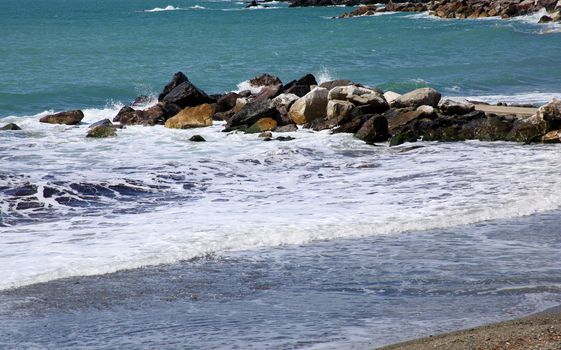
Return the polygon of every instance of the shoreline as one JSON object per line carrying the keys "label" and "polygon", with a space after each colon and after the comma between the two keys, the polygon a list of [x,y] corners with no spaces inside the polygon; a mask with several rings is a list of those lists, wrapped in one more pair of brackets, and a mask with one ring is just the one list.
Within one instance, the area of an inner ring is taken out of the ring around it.
{"label": "shoreline", "polygon": [[561,305],[531,315],[491,324],[435,335],[430,335],[426,337],[377,348],[381,350],[407,350],[444,349],[448,350],[479,349],[483,350],[488,349],[549,349],[553,350],[561,348]]}

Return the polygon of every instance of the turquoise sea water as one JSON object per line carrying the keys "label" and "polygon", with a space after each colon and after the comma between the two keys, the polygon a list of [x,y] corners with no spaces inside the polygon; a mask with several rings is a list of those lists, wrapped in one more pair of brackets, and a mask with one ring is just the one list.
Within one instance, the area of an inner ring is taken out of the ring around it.
{"label": "turquoise sea water", "polygon": [[[211,94],[235,89],[237,83],[264,72],[278,75],[285,82],[310,72],[317,74],[323,72],[334,78],[345,78],[402,92],[420,86],[429,85],[441,90],[445,95],[467,96],[480,95],[514,95],[531,102],[548,100],[536,93],[561,93],[560,27],[536,25],[537,18],[502,21],[497,19],[460,21],[435,19],[423,14],[398,14],[336,21],[329,18],[351,9],[345,8],[288,8],[283,3],[270,3],[266,9],[244,10],[242,2],[177,0],[148,1],[144,0],[55,0],[51,1],[3,0],[0,15],[0,117],[29,115],[51,109],[98,108],[115,101],[127,102],[140,94],[157,94],[175,71],[184,71],[192,81]],[[172,11],[157,11],[168,7]]]}

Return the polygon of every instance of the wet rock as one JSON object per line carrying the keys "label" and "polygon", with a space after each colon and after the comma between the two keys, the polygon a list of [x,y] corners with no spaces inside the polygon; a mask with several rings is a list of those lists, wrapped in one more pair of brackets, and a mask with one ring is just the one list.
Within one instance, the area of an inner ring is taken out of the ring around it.
{"label": "wet rock", "polygon": [[255,98],[255,100],[264,99],[272,99],[279,95],[281,93],[282,89],[282,85],[269,85],[271,86],[266,86],[262,87],[260,92],[259,93]]}
{"label": "wet rock", "polygon": [[259,138],[267,138],[272,139],[273,136],[271,132],[269,131],[265,131],[267,132],[263,132],[258,135]]}
{"label": "wet rock", "polygon": [[437,107],[439,102],[441,98],[441,94],[437,91],[431,88],[421,88],[412,91],[403,95],[399,97],[393,101],[393,106],[397,108],[404,108],[408,107],[417,108],[422,105],[428,105],[433,107]]}
{"label": "wet rock", "polygon": [[109,126],[114,127],[113,123],[108,119],[104,119],[99,121],[98,121],[89,125],[88,128],[91,128],[89,129],[99,126]]}
{"label": "wet rock", "polygon": [[40,118],[40,122],[45,123],[55,124],[74,125],[79,124],[84,117],[83,111],[79,110],[70,110],[72,111],[67,111],[54,114],[45,116]]}
{"label": "wet rock", "polygon": [[186,80],[173,88],[169,93],[165,94],[161,101],[168,104],[175,104],[183,108],[196,106],[207,103],[212,103],[216,102],[203,91],[197,87],[188,80]]}
{"label": "wet rock", "polygon": [[189,140],[189,141],[196,142],[206,142],[206,140],[200,135],[193,135]]}
{"label": "wet rock", "polygon": [[417,137],[413,132],[409,131],[404,131],[406,132],[400,132],[394,135],[390,140],[389,145],[391,146],[395,146],[408,142],[415,142],[417,141]]}
{"label": "wet rock", "polygon": [[213,123],[212,115],[213,117],[215,111],[213,105],[209,104],[204,104],[194,107],[186,107],[176,115],[172,117],[166,121],[165,126],[167,128],[184,129],[189,128],[204,127],[211,126]]}
{"label": "wet rock", "polygon": [[326,117],[326,111],[328,100],[328,89],[317,87],[291,105],[288,115],[291,121],[297,124],[303,124],[308,123],[315,119]]}
{"label": "wet rock", "polygon": [[151,126],[159,124],[163,124],[171,117],[177,114],[181,109],[178,105],[167,103],[160,103],[143,110],[134,110],[133,108],[126,106],[121,109],[113,120],[114,122],[118,122],[122,125],[138,125]]}
{"label": "wet rock", "polygon": [[289,124],[282,126],[278,127],[273,131],[277,132],[294,132],[298,131],[298,126],[297,128],[296,124]]}
{"label": "wet rock", "polygon": [[262,132],[274,130],[277,126],[277,121],[271,118],[261,118],[247,129],[245,133],[260,133]]}
{"label": "wet rock", "polygon": [[366,121],[354,136],[368,143],[383,142],[387,141],[390,136],[388,130],[388,123],[387,119],[383,116],[378,115],[372,117]]}
{"label": "wet rock", "polygon": [[530,117],[522,119],[517,119],[514,123],[512,130],[510,134],[510,139],[513,141],[528,143],[539,142],[546,133],[546,124],[544,120],[539,118],[535,115]]}
{"label": "wet rock", "polygon": [[116,129],[116,127],[112,125],[105,125],[101,124],[103,125],[98,125],[92,128],[90,128],[86,136],[86,137],[91,138],[102,138],[113,137],[117,136]]}
{"label": "wet rock", "polygon": [[539,20],[538,23],[548,23],[553,22],[553,18],[547,15],[543,15]]}
{"label": "wet rock", "polygon": [[439,109],[446,115],[463,115],[471,112],[476,108],[473,104],[465,102],[455,101],[447,99],[438,104]]}
{"label": "wet rock", "polygon": [[262,118],[271,118],[280,123],[280,115],[272,101],[273,100],[257,100],[249,102],[242,107],[239,112],[233,115],[231,119],[227,123],[224,131],[230,131],[242,126],[248,127],[252,125]]}
{"label": "wet rock", "polygon": [[245,105],[247,105],[250,100],[246,97],[241,97],[236,99],[236,103],[233,109],[235,113],[239,113]]}
{"label": "wet rock", "polygon": [[0,128],[0,130],[7,131],[11,131],[22,130],[17,124],[13,123],[9,123]]}
{"label": "wet rock", "polygon": [[213,120],[218,121],[226,121],[230,119],[235,113],[234,109],[232,109],[230,110],[225,112],[215,113],[212,118]]}

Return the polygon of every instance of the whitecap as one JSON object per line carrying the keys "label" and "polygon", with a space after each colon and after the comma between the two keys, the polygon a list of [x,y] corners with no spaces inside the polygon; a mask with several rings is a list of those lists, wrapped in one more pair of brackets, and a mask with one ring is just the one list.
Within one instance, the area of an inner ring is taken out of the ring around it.
{"label": "whitecap", "polygon": [[182,8],[173,6],[172,5],[168,5],[167,7],[161,8],[157,7],[152,9],[146,10],[144,12],[152,13],[154,12],[173,11],[182,10]]}

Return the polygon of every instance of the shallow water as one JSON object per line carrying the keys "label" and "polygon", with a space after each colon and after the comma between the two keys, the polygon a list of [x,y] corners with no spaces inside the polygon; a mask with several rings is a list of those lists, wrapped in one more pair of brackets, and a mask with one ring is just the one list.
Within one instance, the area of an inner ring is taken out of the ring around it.
{"label": "shallow water", "polygon": [[558,258],[561,247],[559,211],[512,220],[497,220],[450,229],[377,236],[359,239],[339,239],[298,246],[219,254],[171,265],[120,272],[108,275],[67,279],[0,292],[0,346],[4,348],[142,348],[163,347],[173,349],[195,348],[354,349],[369,348],[412,338],[520,316],[558,304],[561,298],[561,264]]}

